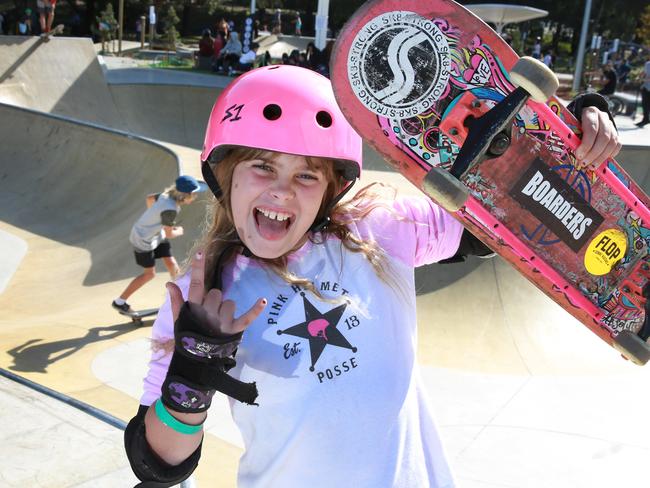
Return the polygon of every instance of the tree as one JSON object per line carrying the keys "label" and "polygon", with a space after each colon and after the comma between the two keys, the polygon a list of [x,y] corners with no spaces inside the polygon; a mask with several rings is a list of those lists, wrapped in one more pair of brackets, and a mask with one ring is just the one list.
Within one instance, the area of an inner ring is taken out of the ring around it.
{"label": "tree", "polygon": [[648,4],[642,12],[638,26],[635,32],[639,42],[640,43],[647,46],[650,46],[650,4]]}
{"label": "tree", "polygon": [[118,23],[115,18],[112,4],[108,3],[105,8],[100,14],[100,16],[96,18],[97,26],[102,45],[102,52],[106,52],[108,43],[115,38],[115,33],[118,27]]}
{"label": "tree", "polygon": [[176,28],[180,20],[173,5],[170,3],[166,10],[163,18],[165,39],[168,45],[169,49],[175,50],[176,44],[180,36]]}

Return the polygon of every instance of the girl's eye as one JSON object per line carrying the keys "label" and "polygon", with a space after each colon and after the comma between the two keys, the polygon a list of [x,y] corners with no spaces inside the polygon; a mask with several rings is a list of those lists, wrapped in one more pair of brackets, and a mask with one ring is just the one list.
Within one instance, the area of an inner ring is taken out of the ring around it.
{"label": "girl's eye", "polygon": [[259,169],[263,171],[272,171],[273,169],[271,166],[265,163],[257,163],[259,164],[256,164],[252,167]]}
{"label": "girl's eye", "polygon": [[317,180],[319,179],[315,176],[311,174],[303,174],[299,175],[299,178],[309,180]]}

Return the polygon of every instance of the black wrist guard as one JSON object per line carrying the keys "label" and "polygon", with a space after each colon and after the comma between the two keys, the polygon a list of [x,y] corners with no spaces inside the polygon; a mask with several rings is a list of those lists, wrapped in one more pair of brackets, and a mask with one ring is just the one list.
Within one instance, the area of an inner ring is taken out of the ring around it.
{"label": "black wrist guard", "polygon": [[609,109],[609,105],[607,99],[599,93],[584,93],[577,96],[566,108],[581,122],[582,113],[583,109],[592,106],[603,112],[607,113],[609,118],[616,128],[615,120]]}
{"label": "black wrist guard", "polygon": [[175,411],[191,413],[201,412],[208,409],[215,391],[219,391],[239,401],[253,405],[257,395],[256,383],[244,383],[226,374],[236,363],[234,357],[243,333],[225,336],[221,335],[208,335],[196,316],[192,311],[189,303],[185,302],[174,325],[175,347],[166,378],[162,387],[162,403]]}

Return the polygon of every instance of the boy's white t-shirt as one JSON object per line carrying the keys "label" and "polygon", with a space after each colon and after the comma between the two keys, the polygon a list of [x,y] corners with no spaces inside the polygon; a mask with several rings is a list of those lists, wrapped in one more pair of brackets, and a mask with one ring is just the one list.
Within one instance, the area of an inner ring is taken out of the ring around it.
{"label": "boy's white t-shirt", "polygon": [[[427,487],[448,488],[454,485],[433,417],[427,404],[416,360],[416,321],[414,267],[453,256],[458,247],[463,226],[426,198],[408,198],[392,203],[399,218],[381,207],[351,228],[356,236],[376,241],[389,255],[388,283],[381,280],[363,254],[349,251],[334,237],[319,245],[309,242],[289,257],[289,269],[300,277],[310,277],[318,290],[332,302],[324,301],[302,287],[286,283],[261,266],[256,260],[240,256],[223,271],[225,297],[235,301],[238,315],[246,311],[262,296],[269,301],[264,311],[246,331],[236,356],[237,365],[229,374],[241,380],[258,384],[258,407],[230,400],[232,415],[244,438],[245,450],[239,464],[238,487],[328,487],[380,488],[385,487]],[[159,397],[171,356],[154,354],[141,403],[148,406]],[[168,298],[154,323],[153,338],[163,341],[173,337],[173,326]],[[178,281],[184,295],[189,285],[188,275]]]}
{"label": "boy's white t-shirt", "polygon": [[173,226],[180,207],[176,201],[168,195],[164,194],[159,194],[155,201],[138,219],[132,227],[129,238],[130,242],[138,252],[154,251],[161,242],[165,241],[165,236],[163,230],[163,226]]}

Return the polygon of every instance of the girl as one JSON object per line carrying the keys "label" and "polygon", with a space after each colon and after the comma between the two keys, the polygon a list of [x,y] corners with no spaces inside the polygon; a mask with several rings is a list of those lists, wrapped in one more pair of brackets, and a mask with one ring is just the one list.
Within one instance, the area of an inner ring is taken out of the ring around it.
{"label": "girl", "polygon": [[[258,68],[236,79],[217,100],[209,119],[202,157],[203,176],[217,198],[212,225],[191,262],[191,270],[175,284],[168,283],[168,296],[153,327],[154,350],[140,409],[125,431],[125,445],[132,468],[146,487],[166,487],[179,483],[195,469],[201,453],[202,429],[212,397],[217,390],[230,396],[231,411],[246,443],[237,478],[240,487],[450,487],[454,484],[435,424],[425,399],[416,362],[416,323],[414,267],[455,256],[461,244],[473,241],[460,224],[425,197],[384,199],[367,187],[346,203],[340,201],[361,173],[361,140],[340,113],[327,78],[293,65]],[[609,143],[612,129],[608,121],[595,131],[588,150],[602,151],[603,136]],[[474,249],[483,254],[490,251],[474,242]]]}
{"label": "girl", "polygon": [[196,199],[196,194],[201,188],[197,180],[190,175],[182,175],[176,179],[174,185],[166,189],[161,193],[148,195],[146,199],[147,210],[140,216],[131,229],[129,240],[133,247],[136,263],[143,268],[143,272],[132,280],[120,296],[112,302],[112,307],[122,313],[128,314],[133,312],[127,301],[131,295],[155,277],[155,259],[162,259],[165,266],[174,280],[179,272],[178,265],[171,252],[171,245],[169,240],[183,235],[183,227],[176,224],[177,217],[181,205],[188,205]]}

